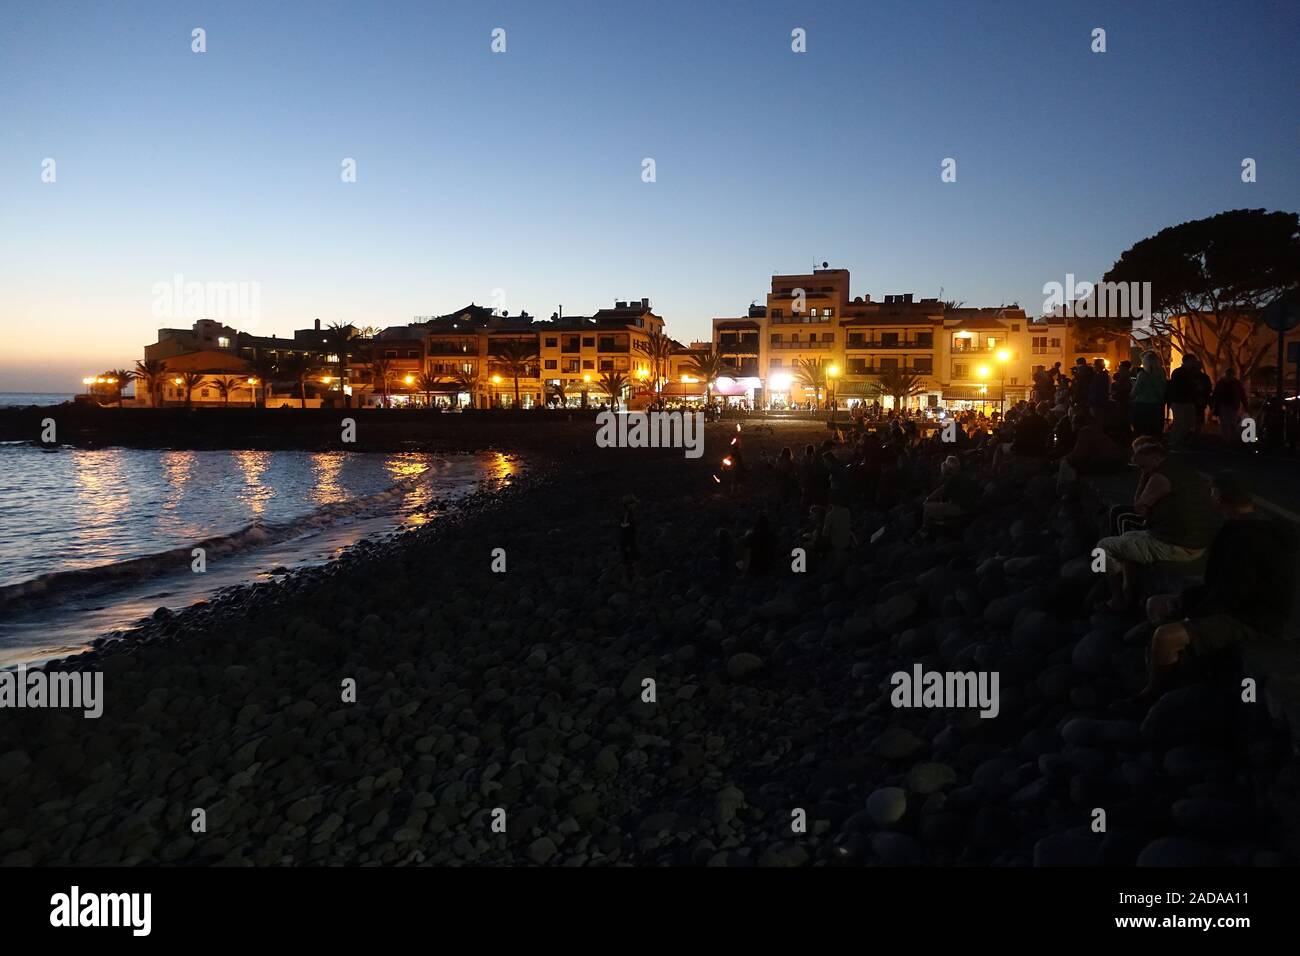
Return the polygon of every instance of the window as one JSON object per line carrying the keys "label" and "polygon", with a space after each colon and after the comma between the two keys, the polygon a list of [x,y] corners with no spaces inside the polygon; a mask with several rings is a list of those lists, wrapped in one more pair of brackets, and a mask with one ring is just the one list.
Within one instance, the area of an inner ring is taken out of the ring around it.
{"label": "window", "polygon": [[582,368],[585,370],[590,370],[594,369],[594,360],[582,360]]}
{"label": "window", "polygon": [[782,335],[779,333],[775,333],[770,335],[770,344],[776,345],[782,343]]}
{"label": "window", "polygon": [[775,358],[770,361],[770,367],[774,369],[778,369],[782,367],[782,359],[778,358]]}
{"label": "window", "polygon": [[899,342],[899,332],[881,332],[881,345],[883,346],[890,347],[897,346]]}
{"label": "window", "polygon": [[385,358],[394,359],[398,358],[398,354],[397,350],[385,350],[384,355]]}
{"label": "window", "polygon": [[557,347],[558,339],[555,337],[548,337],[544,339],[545,343],[545,347],[550,348]]}
{"label": "window", "polygon": [[815,344],[817,341],[817,333],[813,332],[814,333],[810,333],[809,340],[810,344]]}
{"label": "window", "polygon": [[823,313],[824,317],[829,318],[834,316],[834,308],[824,308]]}
{"label": "window", "polygon": [[[420,359],[420,353],[418,349],[414,349],[412,350],[407,350],[406,355],[407,359]],[[331,361],[337,361],[337,357],[331,357]]]}
{"label": "window", "polygon": [[775,308],[772,311],[772,318],[784,318],[784,310]]}
{"label": "window", "polygon": [[918,357],[913,359],[913,371],[918,374],[932,374],[933,368],[932,359],[929,357]]}
{"label": "window", "polygon": [[898,359],[896,358],[881,358],[879,361],[879,365],[882,371],[889,370],[897,370],[899,366]]}
{"label": "window", "polygon": [[952,377],[956,379],[963,379],[968,377],[968,366],[964,363],[954,363],[952,367],[953,373]]}
{"label": "window", "polygon": [[1018,385],[1018,377],[1010,377],[1010,385],[1014,386]]}
{"label": "window", "polygon": [[218,337],[218,348],[230,348],[230,339],[227,337]]}
{"label": "window", "polygon": [[326,357],[327,362],[330,363],[337,364],[339,361],[339,356],[336,354],[331,354]]}
{"label": "window", "polygon": [[201,391],[201,398],[209,398],[209,389],[203,388]]}
{"label": "window", "polygon": [[613,361],[609,359],[602,359],[600,362],[600,371],[613,371],[614,368]]}
{"label": "window", "polygon": [[1020,327],[1018,323],[1013,323],[1011,327],[1011,332],[1020,332]]}
{"label": "window", "polygon": [[557,369],[557,360],[545,360],[545,369],[549,370],[553,370]]}
{"label": "window", "polygon": [[589,337],[585,336],[582,339],[582,347],[595,347],[595,337],[593,336]]}
{"label": "window", "polygon": [[1058,338],[1050,338],[1050,347],[1054,349],[1059,349],[1062,341]]}

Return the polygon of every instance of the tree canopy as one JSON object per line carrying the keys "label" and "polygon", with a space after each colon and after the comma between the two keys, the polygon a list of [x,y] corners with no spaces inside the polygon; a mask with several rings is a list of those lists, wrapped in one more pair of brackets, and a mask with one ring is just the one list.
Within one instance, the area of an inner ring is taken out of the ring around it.
{"label": "tree canopy", "polygon": [[1284,292],[1300,284],[1300,220],[1296,213],[1240,209],[1169,227],[1129,248],[1103,277],[1108,282],[1151,282],[1151,332],[1168,340],[1178,351],[1197,355],[1215,378],[1229,365],[1237,368],[1242,378],[1248,378],[1271,347],[1267,338],[1259,335],[1264,328],[1261,309]]}

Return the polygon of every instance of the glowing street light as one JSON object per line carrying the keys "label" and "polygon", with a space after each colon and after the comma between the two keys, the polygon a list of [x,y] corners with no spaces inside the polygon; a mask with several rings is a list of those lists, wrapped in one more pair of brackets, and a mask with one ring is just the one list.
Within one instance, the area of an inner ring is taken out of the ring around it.
{"label": "glowing street light", "polygon": [[1005,364],[1009,362],[1011,358],[1011,353],[1005,349],[997,351],[996,356],[998,362]]}
{"label": "glowing street light", "polygon": [[990,377],[991,371],[988,366],[982,365],[976,368],[976,375],[978,378],[985,379]]}
{"label": "glowing street light", "polygon": [[500,374],[494,374],[491,378],[492,383],[499,385],[502,380]]}
{"label": "glowing street light", "polygon": [[404,382],[408,387],[414,383],[414,375],[409,374],[404,377]]}
{"label": "glowing street light", "polygon": [[331,384],[332,380],[333,380],[331,376],[325,375],[327,376],[322,376],[321,380],[323,384],[327,386]]}
{"label": "glowing street light", "polygon": [[648,378],[649,374],[648,370],[644,368],[640,368],[637,373],[638,378],[643,380]]}

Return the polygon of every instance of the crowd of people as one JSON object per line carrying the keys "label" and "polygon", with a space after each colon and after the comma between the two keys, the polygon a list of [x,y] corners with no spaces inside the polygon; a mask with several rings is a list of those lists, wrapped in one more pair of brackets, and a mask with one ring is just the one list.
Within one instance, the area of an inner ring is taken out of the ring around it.
{"label": "crowd of people", "polygon": [[[1262,635],[1278,636],[1289,611],[1297,539],[1287,522],[1260,517],[1241,478],[1228,472],[1207,480],[1175,450],[1202,426],[1209,407],[1235,436],[1235,418],[1244,408],[1244,392],[1229,371],[1210,387],[1199,363],[1189,357],[1167,380],[1158,359],[1148,352],[1135,375],[1125,361],[1113,374],[1101,363],[1079,363],[1068,376],[1054,367],[1035,382],[1034,400],[1017,402],[1004,416],[971,410],[937,422],[920,412],[869,410],[830,430],[826,439],[749,463],[738,424],[715,480],[721,491],[748,505],[748,525],[715,528],[712,579],[721,588],[744,579],[756,584],[781,572],[792,548],[803,548],[809,573],[838,574],[874,543],[881,515],[901,507],[915,509],[915,533],[922,537],[958,537],[981,510],[994,482],[1054,475],[1059,494],[1078,494],[1080,476],[1136,468],[1133,499],[1111,509],[1093,555],[1101,555],[1097,608],[1147,622],[1149,681],[1131,705],[1146,706],[1182,675],[1190,679],[1223,664],[1225,653]],[[1173,408],[1173,424],[1164,435],[1164,406]],[[750,483],[752,469],[765,472],[764,481]],[[623,561],[633,559],[625,538]]]}

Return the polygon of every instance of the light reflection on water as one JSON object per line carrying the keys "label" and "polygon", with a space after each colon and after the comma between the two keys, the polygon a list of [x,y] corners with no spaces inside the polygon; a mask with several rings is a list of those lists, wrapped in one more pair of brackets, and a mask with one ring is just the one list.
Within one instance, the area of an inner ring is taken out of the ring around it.
{"label": "light reflection on water", "polygon": [[84,592],[84,582],[65,595],[66,580],[55,579],[47,593],[63,602],[9,621],[0,606],[0,667],[40,647],[73,646],[161,606],[184,607],[225,586],[264,579],[277,564],[290,568],[324,561],[363,537],[424,524],[439,512],[434,503],[473,491],[482,481],[498,482],[519,474],[519,464],[499,454],[445,458],[422,453],[367,454],[350,452],[85,450],[67,449],[51,454],[29,446],[0,447],[0,589],[52,573],[106,567],[235,533],[257,522],[273,531],[267,542],[230,538],[239,545],[209,556],[207,574],[191,574],[187,556],[181,568],[149,564],[148,577],[107,594]]}

